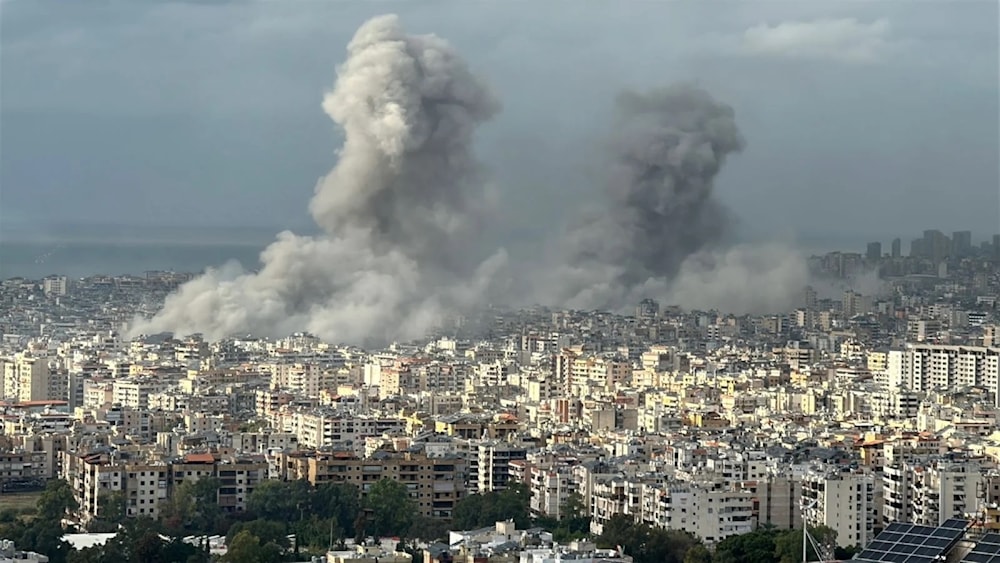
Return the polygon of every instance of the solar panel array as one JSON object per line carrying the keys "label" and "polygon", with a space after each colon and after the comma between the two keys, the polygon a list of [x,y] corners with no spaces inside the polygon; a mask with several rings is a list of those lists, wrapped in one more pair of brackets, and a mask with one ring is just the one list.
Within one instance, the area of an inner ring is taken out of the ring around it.
{"label": "solar panel array", "polygon": [[875,563],[887,562],[896,563],[931,563],[944,560],[944,556],[964,535],[969,522],[961,519],[949,519],[939,527],[935,527],[901,523],[892,523],[870,543],[855,559],[862,562]]}
{"label": "solar panel array", "polygon": [[962,559],[962,563],[1000,563],[1000,534],[993,532],[984,535],[967,555]]}

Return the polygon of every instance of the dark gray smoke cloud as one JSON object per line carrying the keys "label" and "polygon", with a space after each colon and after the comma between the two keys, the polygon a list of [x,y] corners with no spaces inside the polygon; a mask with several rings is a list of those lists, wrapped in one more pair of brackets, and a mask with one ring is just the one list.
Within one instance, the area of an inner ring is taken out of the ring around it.
{"label": "dark gray smoke cloud", "polygon": [[609,208],[596,217],[588,218],[569,230],[565,251],[568,263],[558,274],[555,286],[562,294],[558,300],[572,307],[615,309],[634,302],[639,295],[662,291],[665,284],[677,276],[688,258],[720,241],[728,222],[727,212],[713,196],[714,180],[729,155],[742,149],[744,141],[737,127],[733,109],[713,99],[705,90],[693,85],[679,85],[646,93],[626,92],[619,97],[616,129],[612,140],[613,156],[608,194]]}
{"label": "dark gray smoke cloud", "polygon": [[444,40],[433,36],[407,36],[395,15],[376,17],[361,26],[349,45],[347,59],[339,68],[335,87],[323,100],[323,108],[344,131],[345,139],[335,168],[318,183],[309,211],[326,235],[312,238],[283,233],[261,255],[262,266],[257,273],[245,273],[236,265],[214,270],[178,289],[154,318],[134,323],[132,334],[156,332],[202,333],[213,340],[234,334],[280,335],[306,330],[329,341],[361,344],[421,336],[453,311],[485,299],[505,270],[506,257],[502,251],[483,261],[472,244],[485,216],[478,163],[470,150],[476,128],[499,111],[498,101]]}

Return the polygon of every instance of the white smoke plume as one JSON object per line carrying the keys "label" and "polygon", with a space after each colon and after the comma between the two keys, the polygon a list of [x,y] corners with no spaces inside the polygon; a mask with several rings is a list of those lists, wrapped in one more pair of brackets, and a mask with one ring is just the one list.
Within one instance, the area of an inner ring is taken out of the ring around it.
{"label": "white smoke plume", "polygon": [[762,312],[782,310],[793,303],[807,281],[806,263],[797,253],[782,245],[753,246],[743,245],[727,249],[722,244],[732,217],[714,197],[714,181],[728,156],[742,150],[745,143],[736,124],[734,111],[697,86],[682,84],[643,94],[626,91],[618,100],[618,121],[613,136],[612,172],[608,186],[607,209],[569,229],[563,250],[567,261],[545,285],[555,291],[554,301],[572,308],[621,310],[635,305],[641,298],[652,297],[688,308],[719,308],[731,312]]}
{"label": "white smoke plume", "polygon": [[213,340],[238,333],[275,336],[306,330],[329,341],[363,344],[421,337],[450,313],[484,300],[504,277],[506,256],[502,251],[484,260],[473,247],[485,216],[479,165],[471,151],[475,129],[499,112],[499,102],[445,41],[433,35],[407,36],[395,15],[376,17],[361,26],[349,44],[347,58],[339,68],[335,88],[324,97],[323,108],[343,130],[345,139],[335,168],[318,183],[309,212],[326,234],[315,238],[283,233],[262,254],[260,271],[248,274],[233,266],[211,271],[181,287],[152,319],[135,322],[132,335],[155,332],[200,333]]}
{"label": "white smoke plume", "polygon": [[810,282],[807,262],[799,252],[782,243],[736,245],[727,249],[693,255],[683,263],[678,274],[664,293],[656,294],[667,303],[681,305],[685,308],[703,310],[714,309],[733,314],[760,314],[784,312],[802,305],[803,288]]}

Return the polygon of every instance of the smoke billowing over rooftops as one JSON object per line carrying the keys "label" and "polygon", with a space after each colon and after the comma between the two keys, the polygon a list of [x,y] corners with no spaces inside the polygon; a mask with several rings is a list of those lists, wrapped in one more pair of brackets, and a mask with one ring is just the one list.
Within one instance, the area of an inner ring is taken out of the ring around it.
{"label": "smoke billowing over rooftops", "polygon": [[785,306],[806,281],[804,262],[788,249],[779,246],[720,248],[729,214],[713,195],[714,179],[728,157],[745,146],[732,109],[696,86],[680,85],[645,93],[625,92],[618,98],[616,127],[611,135],[612,161],[601,215],[568,230],[559,243],[561,260],[544,270],[508,264],[505,251],[483,256],[480,236],[487,217],[481,168],[472,151],[475,130],[499,111],[498,100],[445,41],[434,36],[407,35],[395,16],[381,16],[362,25],[350,43],[333,91],[326,95],[322,108],[344,130],[345,140],[333,170],[318,183],[309,211],[325,234],[310,238],[283,232],[262,254],[258,273],[245,273],[235,264],[209,272],[181,287],[152,319],[137,321],[130,332],[199,332],[212,339],[242,332],[275,336],[305,330],[329,341],[368,344],[421,337],[451,314],[485,302],[525,300],[507,293],[511,276],[534,289],[531,300],[561,307],[620,309],[649,296],[690,306],[724,305],[734,312]]}
{"label": "smoke billowing over rooftops", "polygon": [[152,319],[135,324],[132,333],[156,331],[200,332],[213,339],[240,332],[274,336],[304,329],[332,341],[364,343],[422,336],[452,310],[485,300],[506,259],[502,251],[491,257],[472,256],[468,245],[486,214],[479,208],[480,166],[470,151],[475,129],[499,111],[498,101],[443,39],[405,34],[396,16],[381,16],[362,25],[350,43],[346,61],[339,67],[336,85],[323,101],[323,108],[344,131],[345,139],[335,168],[319,182],[310,205],[311,214],[326,235],[310,238],[283,232],[262,254],[260,271],[251,275],[231,265],[193,280],[167,299],[163,310]]}

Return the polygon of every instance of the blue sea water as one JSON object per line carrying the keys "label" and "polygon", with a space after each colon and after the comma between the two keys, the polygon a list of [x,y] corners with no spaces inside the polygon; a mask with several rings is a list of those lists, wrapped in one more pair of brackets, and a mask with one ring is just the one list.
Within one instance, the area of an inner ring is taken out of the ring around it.
{"label": "blue sea water", "polygon": [[151,241],[83,241],[79,242],[7,241],[0,239],[0,279],[15,277],[39,279],[48,275],[64,275],[75,278],[99,274],[121,275],[126,274],[141,275],[144,271],[155,270],[186,272],[197,272],[235,260],[248,269],[257,268],[262,245],[246,243],[161,242]]}

